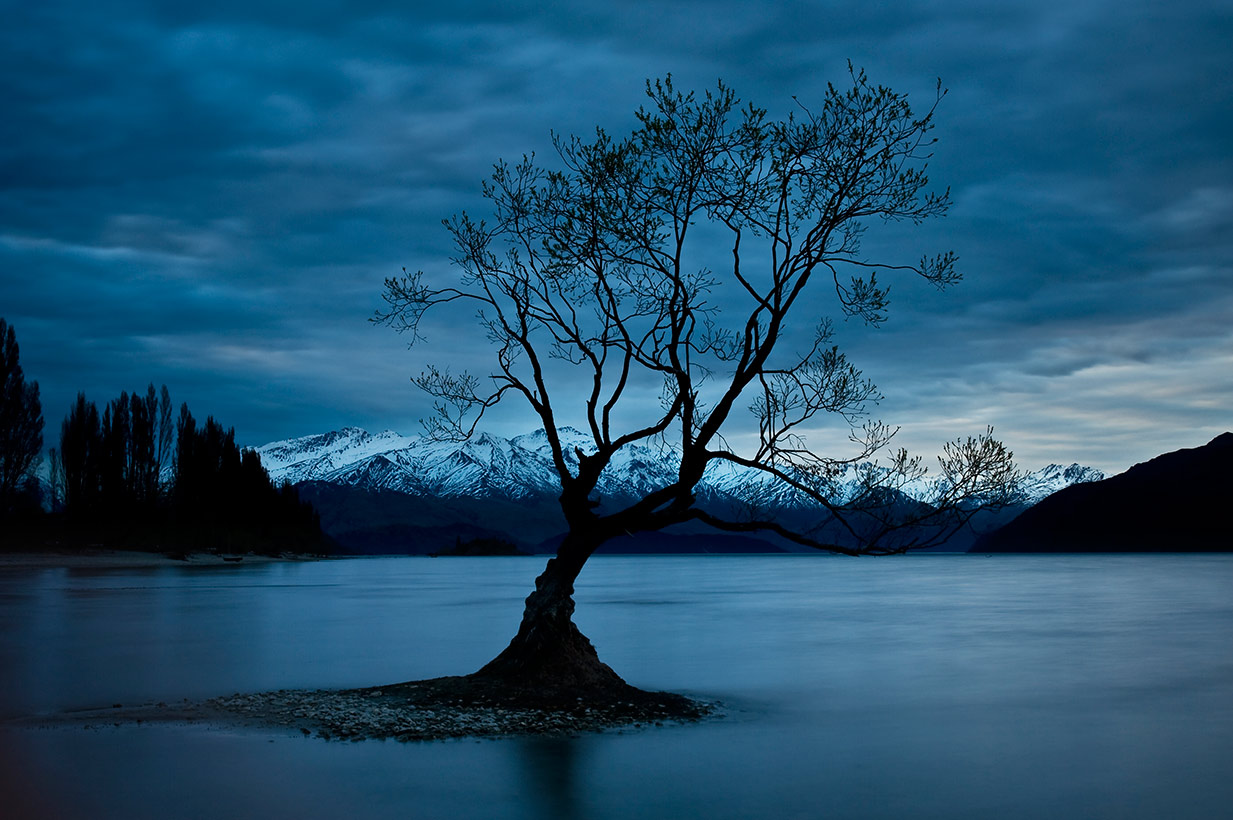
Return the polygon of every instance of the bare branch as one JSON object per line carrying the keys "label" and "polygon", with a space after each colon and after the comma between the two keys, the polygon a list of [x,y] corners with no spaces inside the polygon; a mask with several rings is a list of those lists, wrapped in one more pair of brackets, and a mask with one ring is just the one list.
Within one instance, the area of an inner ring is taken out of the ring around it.
{"label": "bare branch", "polygon": [[[988,434],[947,446],[936,478],[928,477],[920,459],[901,452],[883,454],[896,430],[867,417],[882,395],[839,348],[832,324],[814,311],[829,299],[834,312],[877,326],[888,319],[890,281],[909,274],[944,289],[960,281],[953,252],[919,255],[919,262],[865,259],[860,245],[867,226],[896,221],[918,224],[947,213],[950,193],[927,190],[934,114],[945,93],[940,84],[925,114],[914,113],[905,96],[873,83],[850,65],[848,84],[776,121],[722,84],[700,95],[676,90],[670,77],[646,83],[647,100],[630,135],[613,136],[598,128],[591,139],[553,135],[555,155],[549,167],[530,154],[514,164],[498,162],[482,190],[491,208],[490,222],[475,222],[465,213],[444,222],[455,242],[456,281],[436,288],[420,273],[385,281],[386,308],[373,317],[419,342],[425,314],[474,302],[476,320],[493,346],[495,363],[487,380],[429,369],[415,382],[438,401],[429,433],[466,437],[489,409],[511,394],[523,397],[544,424],[562,485],[561,505],[571,528],[601,541],[612,534],[693,520],[732,530],[772,532],[800,543],[852,554],[899,551],[946,533],[974,509],[1003,503],[1016,477],[1010,453]],[[676,475],[624,509],[600,515],[590,494],[620,449],[654,439],[678,458]],[[702,509],[694,491],[714,464],[751,470],[749,509],[736,520]],[[765,488],[794,493],[814,506],[821,530],[776,523],[757,511]],[[594,450],[567,458],[556,430],[558,413],[567,410],[585,420]],[[819,454],[808,436],[828,422],[847,430],[850,452]],[[805,310],[820,328],[803,352],[786,350],[785,340]],[[648,411],[643,393],[648,383],[663,385],[662,402]],[[730,241],[730,254],[715,249],[715,230]],[[757,437],[739,453],[727,445],[743,436]],[[572,379],[552,380],[562,363],[574,369]],[[616,420],[638,418],[621,432]]]}

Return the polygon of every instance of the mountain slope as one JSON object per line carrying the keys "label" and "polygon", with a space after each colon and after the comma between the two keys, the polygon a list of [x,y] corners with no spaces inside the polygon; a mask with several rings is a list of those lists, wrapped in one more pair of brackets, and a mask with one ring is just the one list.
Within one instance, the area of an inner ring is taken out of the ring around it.
{"label": "mountain slope", "polygon": [[1051,464],[1028,475],[1023,485],[1024,505],[1029,506],[1036,504],[1045,498],[1069,486],[1102,480],[1108,476],[1096,469],[1073,463],[1066,467],[1056,464]]}
{"label": "mountain slope", "polygon": [[1071,486],[1050,495],[1005,526],[978,539],[972,551],[995,552],[1233,551],[1233,529],[1228,520],[1228,504],[1233,495],[1233,433],[1226,432],[1202,447],[1171,452],[1130,468],[1124,473],[1099,481]]}
{"label": "mountain slope", "polygon": [[[513,500],[558,496],[560,488],[544,430],[508,439],[482,432],[463,442],[441,442],[387,432],[374,435],[352,426],[339,431],[262,445],[256,450],[273,479],[296,484],[313,481],[373,490],[390,490],[414,496],[442,498],[503,498]],[[621,449],[599,481],[598,494],[618,501],[638,497],[671,481],[676,473],[675,453],[670,447],[636,443]],[[757,496],[759,502],[777,508],[812,508],[815,504],[761,472],[726,462],[712,462],[698,488],[699,496],[744,503]],[[1101,472],[1072,463],[1069,467],[1051,465],[1030,475],[1024,485],[1024,504],[1031,504],[1067,485],[1104,478]],[[577,467],[576,450],[594,451],[590,437],[570,427],[559,430],[568,465]],[[845,500],[858,490],[858,469],[850,466],[834,478],[834,499]],[[929,490],[927,482],[917,482],[903,489],[910,497],[923,498]]]}
{"label": "mountain slope", "polygon": [[[566,527],[556,501],[560,489],[544,430],[508,439],[481,432],[466,442],[438,442],[386,432],[374,435],[353,426],[335,432],[267,444],[256,450],[273,478],[299,484],[303,496],[321,513],[322,527],[347,548],[357,552],[435,552],[452,546],[456,534],[466,538],[507,538],[525,549],[551,550],[550,539]],[[754,503],[788,526],[807,528],[828,517],[816,504],[760,473],[725,462],[710,467],[697,491],[701,504],[726,517],[742,515]],[[598,493],[603,507],[618,507],[670,482],[675,474],[674,452],[667,448],[643,444],[623,448],[601,478]],[[1078,465],[1052,465],[1032,475],[1024,490],[1027,504],[1066,484],[1102,476]],[[685,551],[700,551],[688,538],[716,535],[703,525],[691,525],[663,538],[624,542],[624,549],[645,551],[651,543],[658,549],[674,538]],[[570,466],[576,466],[575,449],[592,450],[589,436],[568,427],[560,431]],[[839,499],[849,498],[859,485],[854,468],[836,478],[834,490]],[[749,549],[801,549],[769,536],[745,538]],[[964,532],[947,549],[967,549],[974,535]],[[924,486],[906,489],[924,493]]]}

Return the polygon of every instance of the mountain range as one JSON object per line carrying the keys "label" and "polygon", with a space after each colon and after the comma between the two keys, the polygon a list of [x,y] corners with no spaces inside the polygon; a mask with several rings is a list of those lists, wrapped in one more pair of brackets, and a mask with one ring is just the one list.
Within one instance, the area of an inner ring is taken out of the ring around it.
{"label": "mountain range", "polygon": [[[323,528],[347,551],[361,553],[409,552],[428,553],[450,548],[459,539],[501,538],[531,551],[549,551],[565,527],[556,499],[560,491],[544,429],[509,439],[482,432],[463,442],[443,442],[386,431],[375,435],[353,426],[336,431],[271,443],[255,448],[272,479],[298,485],[301,497],[313,503],[321,515]],[[786,523],[813,523],[821,513],[815,503],[757,471],[726,463],[712,463],[696,492],[701,502],[720,513],[748,506],[752,497]],[[667,447],[637,444],[622,448],[602,476],[596,493],[608,504],[620,505],[670,481],[675,474],[673,452]],[[606,546],[606,551],[776,551],[802,549],[775,538],[720,535],[701,524],[656,534],[643,534]],[[1098,470],[1076,465],[1050,465],[1028,476],[1017,512],[1064,487],[1105,478]],[[569,427],[559,431],[570,466],[576,466],[575,447],[586,453],[594,449],[589,436]],[[856,470],[851,468],[834,479],[834,496],[849,499],[858,487]],[[907,498],[923,497],[929,488],[924,481],[903,487]],[[967,549],[975,535],[970,533],[955,537],[946,549]],[[1008,512],[981,520],[986,529],[1008,520]]]}
{"label": "mountain range", "polygon": [[1179,551],[1197,552],[1233,550],[1233,528],[1228,519],[1228,506],[1233,496],[1233,433],[1225,432],[1203,446],[1166,453],[1109,478],[1062,488],[1034,505],[1005,526],[980,537],[973,549],[984,552],[1104,552]]}

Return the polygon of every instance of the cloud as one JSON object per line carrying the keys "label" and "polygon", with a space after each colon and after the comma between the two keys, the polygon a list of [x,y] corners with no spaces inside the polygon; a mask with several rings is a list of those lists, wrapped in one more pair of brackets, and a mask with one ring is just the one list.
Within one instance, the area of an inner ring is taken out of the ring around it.
{"label": "cloud", "polygon": [[[1233,78],[1226,69],[1233,14],[1217,5],[1087,2],[735,3],[464,2],[411,8],[398,2],[117,2],[94,6],[53,1],[14,7],[1,33],[0,212],[0,312],[18,328],[26,373],[42,382],[47,416],[55,421],[79,388],[98,400],[162,380],[199,415],[216,414],[248,444],[352,423],[410,431],[429,407],[407,381],[431,356],[482,371],[483,341],[449,328],[418,349],[365,320],[380,303],[381,279],[406,267],[448,277],[450,246],[439,220],[466,208],[484,215],[478,186],[495,160],[532,152],[551,163],[551,131],[589,135],[597,124],[618,133],[631,127],[645,77],[673,73],[680,88],[710,88],[718,77],[777,117],[843,79],[847,59],[927,107],[938,75],[951,91],[940,107],[931,178],[955,200],[948,219],[923,226],[872,226],[865,247],[871,258],[900,262],[953,246],[968,280],[948,294],[908,280],[893,283],[891,321],[879,331],[841,322],[839,340],[887,393],[886,415],[940,441],[996,424],[1028,462],[1088,460],[1108,469],[1151,454],[1143,450],[1221,426],[1227,371],[1229,251],[1233,229]],[[529,418],[513,409],[493,422],[513,430]],[[830,311],[822,288],[816,312]]]}

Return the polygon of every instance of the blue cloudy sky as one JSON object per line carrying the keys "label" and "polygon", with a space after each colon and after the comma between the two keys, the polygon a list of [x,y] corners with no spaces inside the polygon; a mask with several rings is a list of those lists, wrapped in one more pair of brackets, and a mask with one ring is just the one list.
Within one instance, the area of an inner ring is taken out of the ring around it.
{"label": "blue cloudy sky", "polygon": [[[951,91],[941,107],[931,179],[952,189],[954,205],[947,219],[868,238],[892,262],[952,247],[967,280],[948,294],[907,280],[892,289],[891,320],[878,331],[840,322],[839,339],[886,396],[878,415],[902,427],[902,442],[925,451],[991,423],[1027,467],[1071,460],[1114,471],[1167,450],[1204,443],[1233,422],[1233,2],[1082,0],[774,2],[451,2],[212,0],[206,3],[44,1],[6,2],[0,40],[0,314],[16,327],[27,377],[40,381],[50,444],[77,390],[100,402],[153,381],[202,415],[213,413],[250,445],[352,425],[414,433],[427,405],[408,380],[437,354],[456,362],[483,351],[445,332],[408,352],[403,338],[366,320],[380,304],[381,281],[403,268],[444,271],[449,247],[440,219],[480,205],[478,186],[497,158],[550,153],[550,132],[627,131],[647,78],[672,72],[678,87],[703,89],[722,78],[744,98],[781,115],[844,78],[848,58],[881,82],[927,104],[938,76]],[[520,432],[532,422],[513,410],[492,420],[496,432]]]}

